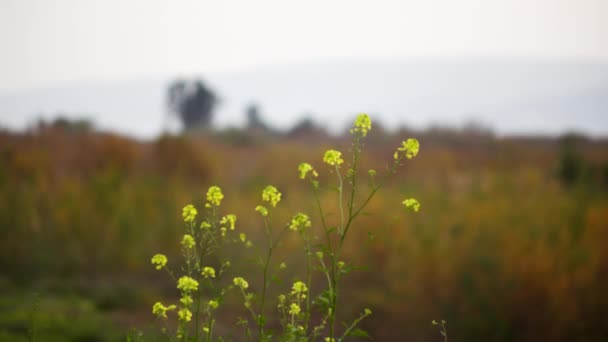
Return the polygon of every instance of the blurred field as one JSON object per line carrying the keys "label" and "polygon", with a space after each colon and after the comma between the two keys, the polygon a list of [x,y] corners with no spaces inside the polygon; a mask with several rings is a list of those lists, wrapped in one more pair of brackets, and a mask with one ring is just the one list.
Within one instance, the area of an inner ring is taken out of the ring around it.
{"label": "blurred field", "polygon": [[[362,324],[377,341],[441,341],[441,336],[430,323],[432,319],[447,319],[450,339],[456,341],[607,341],[608,333],[608,142],[574,137],[560,139],[536,138],[496,138],[486,133],[435,131],[371,135],[366,145],[364,164],[382,173],[399,141],[413,135],[421,141],[421,153],[392,178],[370,205],[367,214],[353,230],[346,254],[361,269],[344,281],[342,319],[349,320],[367,306],[375,313]],[[162,137],[146,143],[111,134],[59,129],[44,129],[21,134],[0,132],[0,340],[13,341],[26,340],[33,321],[39,340],[111,341],[119,339],[132,327],[147,328],[153,321],[150,307],[156,299],[174,296],[174,286],[164,274],[154,272],[149,257],[160,251],[177,260],[182,229],[181,208],[190,202],[202,207],[204,193],[209,185],[220,185],[225,193],[224,212],[238,214],[237,226],[256,242],[261,240],[261,223],[253,209],[259,202],[260,190],[269,183],[278,187],[285,197],[275,217],[285,223],[297,210],[309,213],[318,222],[308,187],[297,178],[297,164],[306,160],[325,172],[321,161],[322,151],[331,146],[348,152],[349,140],[325,137],[266,138],[238,131],[197,137]],[[287,238],[275,260],[288,263],[287,280],[291,280],[303,261],[295,238]],[[224,251],[234,259],[235,270],[256,284],[248,259],[260,252],[256,248]],[[400,202],[409,195],[418,198],[423,206],[418,214],[406,212]],[[335,193],[327,189],[322,202],[335,209]],[[322,171],[321,184],[325,186],[334,179]],[[237,308],[230,307],[221,314],[229,318]],[[285,289],[288,284],[277,284],[275,289]],[[38,295],[37,310],[31,310]]]}

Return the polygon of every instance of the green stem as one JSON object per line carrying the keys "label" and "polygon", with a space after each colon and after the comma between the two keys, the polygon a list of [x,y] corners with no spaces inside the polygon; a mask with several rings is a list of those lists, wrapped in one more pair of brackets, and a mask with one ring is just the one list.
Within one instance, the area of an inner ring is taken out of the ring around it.
{"label": "green stem", "polygon": [[264,317],[266,295],[267,291],[268,283],[268,270],[274,247],[274,243],[272,239],[272,232],[271,227],[267,219],[264,219],[265,228],[268,241],[268,251],[264,265],[263,272],[263,283],[261,300],[260,307],[259,317],[256,318],[256,322],[258,326],[258,339],[262,340],[263,333],[263,329],[264,325],[262,320]]}
{"label": "green stem", "polygon": [[340,222],[339,233],[342,237],[343,236],[344,230],[344,220],[343,199],[342,200],[343,194],[343,183],[340,171],[339,170],[339,166],[335,164],[336,173],[338,178],[339,184],[338,188],[339,202],[339,208],[341,220]]}

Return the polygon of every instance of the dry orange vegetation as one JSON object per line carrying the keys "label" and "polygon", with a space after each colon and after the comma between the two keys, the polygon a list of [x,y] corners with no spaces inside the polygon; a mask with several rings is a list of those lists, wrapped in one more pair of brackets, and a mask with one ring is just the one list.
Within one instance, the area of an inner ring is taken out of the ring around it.
{"label": "dry orange vegetation", "polygon": [[[575,146],[584,170],[575,181],[567,184],[559,177],[561,150],[556,140],[512,138],[506,139],[445,132],[416,133],[422,152],[394,176],[371,203],[364,218],[353,229],[346,253],[356,266],[365,266],[345,279],[341,306],[346,320],[367,306],[375,313],[362,324],[376,340],[441,340],[437,331],[430,323],[432,319],[446,319],[450,339],[465,341],[489,340],[586,341],[608,339],[608,247],[608,142],[580,140]],[[322,170],[322,151],[330,147],[348,151],[349,141],[335,138],[245,139],[246,143],[229,143],[220,137],[163,137],[151,142],[139,142],[119,136],[90,132],[73,133],[50,129],[24,134],[0,133],[0,264],[3,276],[11,282],[33,286],[47,279],[144,279],[131,283],[140,298],[122,310],[135,316],[150,310],[152,294],[174,285],[162,281],[146,282],[153,273],[149,257],[159,251],[167,252],[169,258],[177,256],[182,233],[181,208],[187,203],[202,205],[204,193],[209,185],[220,184],[226,197],[222,208],[239,216],[238,227],[255,241],[261,239],[261,223],[253,210],[265,185],[274,184],[285,196],[274,219],[287,221],[295,212],[303,211],[318,219],[311,200],[309,187],[297,178],[297,165],[304,160]],[[391,160],[396,145],[413,133],[403,132],[393,136],[371,135],[364,152],[363,164],[381,171]],[[286,239],[275,259],[287,262],[289,272],[296,273],[303,260],[296,239]],[[247,271],[249,257],[258,253],[256,248],[225,252],[243,262],[235,268]],[[417,216],[405,212],[401,201],[411,195],[423,203]],[[335,194],[327,188],[321,201],[336,212]],[[321,186],[328,184],[327,171],[320,178]],[[254,273],[246,275],[256,286]]]}

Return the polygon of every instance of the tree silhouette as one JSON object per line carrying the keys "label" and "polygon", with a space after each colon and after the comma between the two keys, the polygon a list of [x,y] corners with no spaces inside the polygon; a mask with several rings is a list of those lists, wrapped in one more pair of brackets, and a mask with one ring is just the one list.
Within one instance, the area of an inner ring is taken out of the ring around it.
{"label": "tree silhouette", "polygon": [[190,81],[182,80],[176,80],[169,85],[167,96],[167,103],[169,110],[172,114],[177,115],[181,121],[185,130],[191,130],[195,128],[205,128],[209,126],[213,115],[213,111],[217,102],[217,96],[200,80],[194,80]]}

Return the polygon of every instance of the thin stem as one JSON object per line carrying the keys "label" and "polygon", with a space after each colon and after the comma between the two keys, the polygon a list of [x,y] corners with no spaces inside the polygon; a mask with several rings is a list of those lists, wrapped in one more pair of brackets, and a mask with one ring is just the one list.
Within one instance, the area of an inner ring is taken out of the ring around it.
{"label": "thin stem", "polygon": [[343,194],[343,183],[340,171],[339,170],[339,166],[335,164],[336,173],[338,178],[339,184],[338,188],[339,200],[339,208],[341,220],[339,232],[339,234],[343,236],[344,230],[344,220],[343,199],[342,200]]}
{"label": "thin stem", "polygon": [[341,342],[347,335],[348,337],[348,333],[361,322],[364,318],[368,316],[368,314],[366,313],[364,313],[358,317],[346,330],[341,338],[338,339],[338,342]]}
{"label": "thin stem", "polygon": [[268,219],[264,219],[265,228],[268,241],[268,251],[264,265],[263,272],[263,283],[261,300],[259,317],[256,320],[258,327],[258,333],[261,341],[263,334],[263,327],[264,325],[262,320],[264,316],[265,303],[268,284],[268,270],[274,247],[274,243],[272,239],[272,232],[270,224]]}

